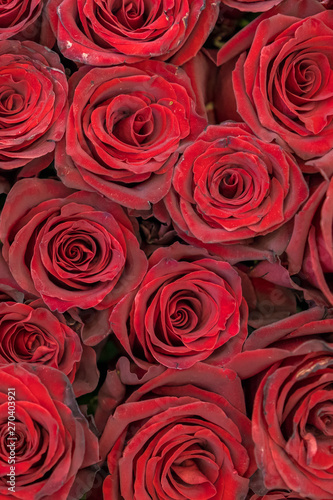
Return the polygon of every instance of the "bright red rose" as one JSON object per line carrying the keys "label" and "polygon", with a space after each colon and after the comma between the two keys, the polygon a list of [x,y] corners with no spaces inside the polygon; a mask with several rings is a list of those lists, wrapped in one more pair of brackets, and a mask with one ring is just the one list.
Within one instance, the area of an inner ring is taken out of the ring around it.
{"label": "bright red rose", "polygon": [[82,68],[71,77],[70,84],[71,104],[67,125],[66,136],[57,149],[56,167],[61,180],[69,187],[99,192],[108,198],[130,208],[149,210],[150,204],[160,201],[169,190],[174,166],[185,147],[196,138],[206,125],[207,121],[196,110],[196,98],[189,79],[183,70],[167,64],[155,61],[147,61],[130,67],[122,66],[107,68]]}
{"label": "bright red rose", "polygon": [[254,491],[261,490],[263,484],[268,489],[292,490],[301,496],[314,500],[333,500],[333,456],[332,452],[333,390],[333,345],[332,341],[333,323],[333,310],[328,312],[323,308],[313,308],[273,324],[258,329],[250,335],[244,347],[245,352],[238,355],[229,365],[243,378],[252,377],[246,392],[249,396],[253,393],[252,434],[255,444],[255,455],[262,477],[258,476],[251,486]]}
{"label": "bright red rose", "polygon": [[[274,258],[274,254],[280,254],[280,248],[284,249],[291,234],[286,224],[295,214],[308,195],[308,189],[301,172],[294,159],[279,146],[265,143],[254,136],[246,124],[227,122],[217,126],[209,126],[193,144],[186,148],[182,159],[176,167],[171,189],[164,200],[167,209],[180,236],[187,242],[213,250],[232,262],[249,259],[264,258]],[[280,232],[273,232],[282,227]]]}
{"label": "bright red rose", "polygon": [[267,13],[263,14],[225,44],[219,52],[217,59],[219,65],[223,64],[216,103],[219,120],[231,119],[244,120],[258,137],[269,142],[276,141],[285,148],[292,151],[304,160],[310,160],[309,165],[316,166],[316,158],[328,154],[327,158],[321,158],[320,168],[332,174],[333,113],[332,63],[333,49],[333,13],[324,9],[317,0],[291,0],[282,3]]}
{"label": "bright red rose", "polygon": [[4,244],[2,252],[17,283],[32,296],[40,296],[51,310],[66,311],[72,307],[105,309],[115,303],[127,293],[138,285],[145,273],[147,261],[134,234],[131,222],[119,206],[96,194],[84,192],[73,192],[57,181],[40,179],[25,179],[16,183],[7,198],[2,214],[0,228],[1,239]]}
{"label": "bright red rose", "polygon": [[191,367],[198,361],[207,360],[208,363],[220,366],[227,363],[236,353],[240,352],[247,334],[247,319],[248,309],[242,295],[241,280],[236,270],[226,262],[210,256],[203,250],[176,243],[170,247],[157,249],[149,259],[149,269],[140,286],[121,300],[114,308],[110,318],[110,325],[114,334],[137,365],[146,370],[153,364],[159,363],[170,368],[182,369]]}
{"label": "bright red rose", "polygon": [[171,58],[174,64],[180,65],[196,55],[204,43],[215,24],[219,10],[219,0],[177,0],[170,2],[163,0],[158,0],[152,3],[148,0],[138,2],[126,3],[115,0],[99,2],[91,0],[49,0],[46,8],[54,33],[57,38],[60,49],[67,58],[86,64],[97,66],[107,66],[128,63],[133,63],[156,56],[163,61]]}
{"label": "bright red rose", "polygon": [[0,77],[1,81],[0,96],[0,164],[2,170],[9,170],[24,167],[28,175],[47,167],[52,161],[55,145],[62,137],[64,133],[67,114],[67,81],[64,69],[57,54],[33,42],[11,40],[0,42]]}
{"label": "bright red rose", "polygon": [[[70,499],[79,500],[84,493],[90,489],[94,474],[90,468],[99,461],[98,439],[89,429],[87,421],[79,411],[71,386],[66,376],[58,370],[47,366],[14,363],[0,368],[0,414],[1,436],[0,471],[1,475],[0,494],[2,498],[12,498],[21,500],[34,499],[44,500],[49,499],[65,500]],[[7,480],[10,473],[10,466],[8,459],[10,452],[8,447],[14,443],[15,452],[15,492],[9,492]],[[15,442],[9,434],[8,416],[11,407],[15,407]],[[7,396],[15,393],[15,405]]]}
{"label": "bright red rose", "polygon": [[[248,477],[255,471],[255,464],[252,458],[252,445],[250,437],[250,422],[245,415],[244,398],[240,381],[232,371],[197,363],[192,369],[180,371],[168,369],[162,371],[135,390],[123,404],[119,405],[106,424],[100,443],[102,458],[106,455],[110,474],[103,484],[104,500],[114,499],[129,500],[136,498],[154,498],[159,499],[176,498],[180,500],[196,499],[205,500],[218,498],[222,500],[244,500],[248,491]],[[139,382],[122,359],[118,365],[120,382],[131,384]]]}

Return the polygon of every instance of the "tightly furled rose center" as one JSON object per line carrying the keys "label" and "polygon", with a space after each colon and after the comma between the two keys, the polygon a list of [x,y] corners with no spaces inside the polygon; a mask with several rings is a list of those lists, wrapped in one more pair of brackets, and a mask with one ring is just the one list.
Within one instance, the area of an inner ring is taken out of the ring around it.
{"label": "tightly furled rose center", "polygon": [[[85,282],[92,283],[96,282],[96,273],[102,278],[114,279],[124,266],[125,258],[120,244],[107,230],[100,225],[89,221],[70,219],[60,223],[57,217],[47,225],[45,234],[41,239],[40,244],[41,258],[46,269],[55,279],[60,279],[72,287],[81,289],[85,286],[80,279],[84,277]],[[96,213],[101,217],[103,217],[103,213]]]}

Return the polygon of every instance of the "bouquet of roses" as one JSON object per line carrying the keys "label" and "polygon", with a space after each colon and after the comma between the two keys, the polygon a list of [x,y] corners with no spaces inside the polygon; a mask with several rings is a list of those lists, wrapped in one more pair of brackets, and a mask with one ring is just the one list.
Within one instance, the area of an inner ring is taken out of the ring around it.
{"label": "bouquet of roses", "polygon": [[0,5],[0,500],[333,500],[333,2],[314,0],[5,0]]}

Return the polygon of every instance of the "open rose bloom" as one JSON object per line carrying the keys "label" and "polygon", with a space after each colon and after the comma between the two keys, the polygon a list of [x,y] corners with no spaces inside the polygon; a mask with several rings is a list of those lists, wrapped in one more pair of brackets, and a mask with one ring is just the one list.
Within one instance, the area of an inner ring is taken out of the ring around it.
{"label": "open rose bloom", "polygon": [[0,3],[0,500],[333,500],[333,2],[329,0],[5,0]]}

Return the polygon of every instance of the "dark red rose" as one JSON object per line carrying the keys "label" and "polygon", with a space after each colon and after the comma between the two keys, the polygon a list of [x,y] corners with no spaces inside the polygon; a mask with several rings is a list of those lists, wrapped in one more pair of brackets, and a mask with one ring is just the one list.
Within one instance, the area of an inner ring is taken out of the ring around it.
{"label": "dark red rose", "polygon": [[2,170],[10,170],[22,167],[29,173],[41,170],[49,165],[52,159],[56,142],[60,140],[64,133],[67,114],[67,81],[64,69],[57,54],[34,42],[0,41],[0,77],[1,81],[0,96],[0,165]]}
{"label": "dark red rose", "polygon": [[[2,498],[28,499],[41,499],[78,500],[91,486],[94,474],[88,469],[99,461],[98,441],[96,437],[89,429],[87,421],[79,411],[71,385],[65,375],[58,370],[47,366],[14,363],[0,368],[1,420],[1,439],[0,469],[1,473],[0,494]],[[10,473],[10,465],[7,460],[10,455],[9,446],[14,443],[15,452],[15,494],[9,492],[7,480]],[[12,408],[15,416],[15,442],[9,432],[8,418],[12,415],[10,408]],[[8,395],[15,393],[15,406]]]}
{"label": "dark red rose", "polygon": [[195,55],[201,48],[215,24],[218,14],[220,1],[210,0],[177,0],[173,2],[159,0],[152,3],[147,0],[139,2],[126,3],[113,0],[101,3],[94,0],[49,0],[46,8],[54,33],[57,38],[60,49],[67,58],[86,64],[98,66],[107,66],[128,63],[133,63],[153,57],[165,60],[172,58],[172,62],[177,65],[181,65]]}
{"label": "dark red rose", "polygon": [[0,41],[13,37],[25,31],[26,32],[41,14],[43,7],[43,0],[26,0],[22,1],[18,0],[11,0],[2,3],[0,7]]}
{"label": "dark red rose", "polygon": [[282,2],[282,0],[222,0],[223,4],[228,6],[232,8],[235,8],[241,11],[250,12],[263,12],[268,10]]}
{"label": "dark red rose", "polygon": [[123,296],[139,284],[146,271],[146,259],[133,232],[132,224],[120,207],[97,194],[82,192],[73,192],[57,181],[42,179],[25,179],[16,183],[7,198],[2,214],[0,228],[1,239],[4,244],[2,251],[12,273],[18,284],[32,296],[40,296],[51,310],[66,311],[72,307],[105,309],[115,303]]}
{"label": "dark red rose", "polygon": [[206,360],[210,363],[220,366],[227,363],[241,349],[247,334],[247,319],[248,309],[242,295],[241,280],[237,272],[229,263],[210,256],[203,250],[177,243],[169,247],[156,250],[149,259],[149,269],[140,286],[121,300],[114,308],[110,318],[111,329],[122,345],[138,366],[146,370],[153,364],[159,363],[167,367],[182,369],[191,367],[198,361]]}
{"label": "dark red rose", "polygon": [[[213,250],[232,262],[248,259],[273,257],[272,252],[279,255],[281,245],[284,250],[290,235],[286,224],[295,214],[308,195],[308,189],[301,172],[294,159],[279,146],[265,143],[254,136],[246,125],[241,123],[227,122],[218,126],[209,126],[193,144],[186,148],[182,159],[176,167],[172,183],[173,187],[164,199],[166,207],[180,236],[186,241]],[[270,234],[282,226],[282,232]],[[264,235],[269,235],[266,239],[258,238]]]}
{"label": "dark red rose", "polygon": [[[181,371],[167,369],[144,383],[122,404],[117,408],[106,424],[100,443],[102,457],[107,456],[110,474],[104,482],[104,500],[114,499],[131,500],[135,498],[176,498],[180,500],[196,499],[205,500],[217,498],[225,500],[244,500],[248,491],[248,477],[255,471],[255,464],[252,459],[252,448],[250,436],[250,422],[245,415],[244,398],[240,381],[232,371],[197,363],[192,369]],[[136,384],[135,378],[122,358],[118,366],[120,379],[123,383]]]}
{"label": "dark red rose", "polygon": [[[221,80],[217,96],[218,117],[220,121],[227,119],[244,120],[258,137],[269,142],[276,141],[285,148],[292,151],[304,160],[312,160],[307,163],[332,174],[332,159],[333,125],[332,114],[333,92],[332,86],[333,14],[314,0],[285,1],[267,13],[263,14],[225,44],[218,54],[217,61],[221,67]],[[316,158],[329,154],[317,164]]]}
{"label": "dark red rose", "polygon": [[70,84],[72,98],[65,137],[57,150],[56,167],[61,180],[69,187],[99,192],[108,198],[130,208],[148,210],[151,204],[160,201],[170,189],[173,168],[185,146],[198,136],[208,122],[196,112],[196,98],[189,79],[181,69],[157,61],[148,61],[134,66],[121,66],[109,68],[82,68],[71,77]]}
{"label": "dark red rose", "polygon": [[333,498],[333,456],[332,452],[333,390],[333,310],[328,312],[323,308],[313,308],[273,324],[258,329],[250,335],[244,347],[245,352],[238,355],[229,365],[244,378],[251,377],[252,390],[245,390],[249,396],[253,391],[252,434],[255,445],[255,455],[262,477],[253,482],[252,488],[256,493],[256,487],[262,488],[262,483],[268,489],[292,490],[301,496],[314,500],[329,500]]}

